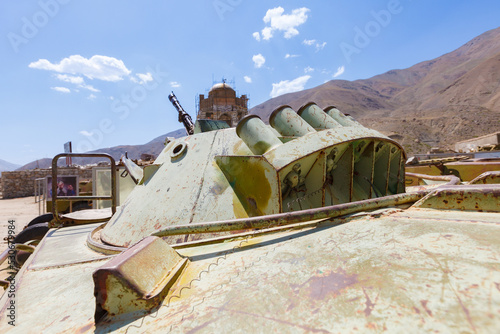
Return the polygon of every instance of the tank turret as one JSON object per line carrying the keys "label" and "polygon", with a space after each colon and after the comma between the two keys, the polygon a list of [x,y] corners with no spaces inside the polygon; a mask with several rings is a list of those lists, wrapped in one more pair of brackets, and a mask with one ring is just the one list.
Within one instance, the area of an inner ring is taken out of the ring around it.
{"label": "tank turret", "polygon": [[[241,120],[236,129],[232,128],[198,134],[174,140],[168,143],[153,165],[145,168],[144,176],[122,207],[101,232],[100,237],[103,242],[115,246],[126,247],[151,234],[174,225],[183,225],[211,221],[227,220],[290,212],[385,196],[404,192],[404,170],[405,152],[396,142],[374,130],[366,128],[355,121],[343,126],[312,102],[301,109],[301,116],[288,106],[277,108],[272,114],[270,120],[271,126],[265,124],[255,115],[250,115]],[[210,235],[187,235],[183,237],[171,237],[168,242],[174,243],[202,238]]]}

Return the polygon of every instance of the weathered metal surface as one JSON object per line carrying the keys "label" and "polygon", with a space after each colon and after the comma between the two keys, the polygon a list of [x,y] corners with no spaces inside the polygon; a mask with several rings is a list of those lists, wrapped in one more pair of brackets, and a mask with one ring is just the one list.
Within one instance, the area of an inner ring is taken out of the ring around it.
{"label": "weathered metal surface", "polygon": [[[101,240],[113,246],[127,247],[147,236],[170,226],[242,218],[309,209],[395,194],[404,192],[404,153],[399,145],[376,131],[359,126],[337,126],[333,129],[316,131],[290,107],[285,106],[275,110],[271,123],[281,133],[296,136],[283,143],[270,128],[254,115],[246,116],[235,129],[227,129],[197,134],[170,142],[155,162],[157,169],[134,189],[120,209],[119,213],[112,218],[101,233]],[[168,238],[169,243],[185,242],[212,236],[199,235]],[[315,105],[310,105],[315,114],[323,113],[326,120],[334,120]],[[286,127],[292,132],[285,132]]]}
{"label": "weathered metal surface", "polygon": [[183,234],[202,233],[265,228],[272,226],[280,226],[314,220],[337,217],[367,210],[372,210],[383,207],[398,205],[414,202],[425,195],[422,191],[414,193],[407,193],[366,200],[331,206],[288,213],[276,214],[273,215],[228,221],[212,222],[193,224],[172,226],[152,234],[158,236],[165,236]]}
{"label": "weathered metal surface", "polygon": [[356,121],[351,117],[345,115],[334,106],[330,106],[324,109],[325,113],[326,113],[340,124],[343,126],[351,126],[355,127],[356,126],[363,127],[361,124]]}
{"label": "weathered metal surface", "polygon": [[218,156],[215,160],[222,171],[227,180],[246,213],[244,216],[258,216],[280,212],[280,190],[278,176],[273,166],[266,161],[262,156]]}
{"label": "weathered metal surface", "polygon": [[96,222],[100,222],[109,220],[112,216],[112,208],[105,208],[101,209],[82,210],[73,212],[61,215],[61,221],[71,221],[75,223],[73,224],[83,223]]}
{"label": "weathered metal surface", "polygon": [[500,171],[493,171],[491,172],[487,172],[483,173],[474,179],[469,182],[469,184],[496,184],[500,183]]}
{"label": "weathered metal surface", "polygon": [[95,288],[96,308],[95,318],[97,322],[105,314],[112,316],[140,311],[146,313],[160,304],[189,260],[180,257],[178,253],[161,239],[154,237],[147,237],[137,244],[131,247],[96,270],[93,274]]}
{"label": "weathered metal surface", "polygon": [[[500,159],[493,159],[477,160],[472,159],[468,160],[445,163],[439,163],[423,165],[406,165],[406,171],[416,173],[430,175],[454,175],[460,178],[464,182],[473,180],[481,174],[490,171],[500,171]],[[408,178],[407,186],[417,185],[417,179]]]}
{"label": "weathered metal surface", "polygon": [[310,102],[300,107],[296,114],[300,115],[311,126],[316,129],[330,129],[338,127],[343,125],[340,124],[325,112],[318,106],[314,102]]}
{"label": "weathered metal surface", "polygon": [[302,118],[289,106],[280,106],[274,110],[271,114],[269,118],[269,122],[271,126],[275,129],[282,135],[286,137],[300,137],[309,133],[316,133],[315,129],[311,126]]}
{"label": "weathered metal surface", "polygon": [[[451,218],[448,212],[412,209],[378,216],[351,217],[343,224],[332,228],[325,222],[318,228],[244,240],[190,249],[190,259],[201,259],[186,271],[182,282],[156,313],[131,323],[120,321],[113,326],[129,333],[163,331],[170,332],[231,332],[240,330],[274,332],[395,332],[495,332],[500,324],[500,291],[498,287],[500,280],[500,257],[498,215],[477,212],[463,221]],[[468,223],[473,218],[476,224]]]}
{"label": "weathered metal surface", "polygon": [[[250,156],[252,154],[234,133],[234,129],[226,129],[191,136],[172,141],[165,148],[160,156],[156,159],[155,163],[161,165],[151,177],[133,190],[117,214],[108,223],[101,236],[103,240],[112,245],[121,246],[128,246],[159,229],[172,224],[185,224],[195,221],[217,220],[234,218],[234,211],[245,212],[240,203],[233,204],[233,193],[226,190],[231,187],[215,162],[215,156],[224,151],[231,154],[240,149]],[[178,159],[172,159],[171,154],[181,143],[188,143],[186,151],[183,156]],[[220,147],[219,151],[214,150],[213,146]],[[172,240],[172,244],[178,241]],[[225,209],[221,210],[222,205]]]}
{"label": "weathered metal surface", "polygon": [[262,121],[258,115],[247,115],[239,122],[236,128],[236,133],[245,143],[252,152],[257,155],[261,155],[270,150],[282,144],[282,143],[279,139]]}
{"label": "weathered metal surface", "polygon": [[130,159],[126,156],[121,157],[121,161],[125,167],[127,171],[133,180],[136,184],[142,181],[144,176],[144,172],[143,169],[136,164]]}
{"label": "weathered metal surface", "polygon": [[[126,332],[305,332],[340,333],[363,332],[496,332],[500,326],[500,200],[500,186],[422,184],[405,194],[404,152],[399,145],[376,131],[368,129],[332,108],[325,111],[341,125],[329,130],[310,131],[293,138],[283,137],[257,155],[230,129],[202,133],[170,141],[124,204],[104,227],[97,224],[50,230],[15,278],[15,298],[5,293],[0,300],[0,332]],[[449,176],[427,177],[413,175],[416,179],[440,182],[457,182],[457,178]],[[16,306],[16,327],[10,327],[8,320],[12,303]],[[285,107],[283,127],[288,126],[287,118],[301,117]],[[166,236],[161,239],[147,236],[155,233]],[[276,137],[275,130],[265,127]]]}
{"label": "weathered metal surface", "polygon": [[[42,270],[46,268],[61,267],[70,265],[81,262],[93,261],[97,259],[109,259],[110,257],[96,252],[88,248],[86,244],[86,236],[100,224],[96,223],[97,224],[81,225],[59,229],[51,229],[37,247],[33,257],[36,259],[28,264],[29,270]],[[43,253],[38,250],[43,248]]]}
{"label": "weathered metal surface", "polygon": [[406,172],[405,174],[406,184],[413,184],[415,183],[414,179],[419,180],[416,182],[418,185],[441,184],[445,183],[449,185],[455,185],[460,184],[460,179],[453,175],[430,175],[414,173]]}
{"label": "weathered metal surface", "polygon": [[416,207],[429,208],[444,210],[480,211],[500,212],[500,187],[496,185],[480,186],[482,185],[468,185],[466,186],[450,186],[438,188],[415,204]]}
{"label": "weathered metal surface", "polygon": [[[95,307],[89,303],[96,303],[93,294],[93,281],[89,280],[94,270],[110,259],[111,257],[96,253],[85,247],[85,241],[88,233],[96,228],[98,224],[70,227],[58,230],[51,230],[40,243],[35,252],[28,260],[15,278],[15,285],[14,294],[5,293],[0,300],[0,333],[40,333],[49,332],[53,333],[84,332],[91,331],[94,327],[94,318]],[[15,309],[15,328],[7,323],[12,319],[5,317],[11,313],[6,310],[13,302]]]}
{"label": "weathered metal surface", "polygon": [[383,141],[396,147],[400,150],[402,150],[399,144],[385,137],[375,130],[353,127],[343,127],[334,129],[324,130],[317,133],[311,133],[303,136],[278,147],[264,154],[265,158],[279,170],[294,161],[310,154],[324,149],[337,144],[351,142],[358,140],[366,139],[365,144],[371,140]]}
{"label": "weathered metal surface", "polygon": [[[410,208],[381,211],[346,217],[280,233],[237,236],[220,242],[177,249],[179,253],[191,261],[163,301],[160,308],[145,316],[135,313],[118,317],[108,316],[95,324],[94,319],[95,304],[92,272],[104,264],[103,260],[78,261],[62,266],[37,266],[38,256],[23,273],[16,298],[18,321],[14,332],[103,332],[112,331],[132,333],[153,332],[230,332],[238,330],[276,332],[304,331],[309,332],[379,332],[385,329],[389,332],[405,332],[409,329],[420,332],[494,332],[500,325],[500,288],[500,244],[499,213],[465,211],[455,215],[435,209]],[[56,239],[56,232],[46,237],[37,253],[42,254]],[[66,230],[81,237],[74,244],[82,242],[87,233],[74,227]],[[0,317],[0,331],[9,330],[4,308]],[[7,299],[5,295],[1,301],[4,306]]]}

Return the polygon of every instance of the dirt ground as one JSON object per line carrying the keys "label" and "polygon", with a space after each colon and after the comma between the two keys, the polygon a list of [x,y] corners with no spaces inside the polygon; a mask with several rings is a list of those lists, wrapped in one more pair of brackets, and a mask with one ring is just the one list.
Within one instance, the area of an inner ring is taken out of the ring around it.
{"label": "dirt ground", "polygon": [[[23,230],[23,229],[31,220],[39,215],[39,207],[38,203],[35,203],[35,197],[23,197],[25,198],[7,199],[0,199],[0,253],[7,249],[8,245],[5,238],[8,236],[8,231],[9,221],[13,219],[15,228],[14,230],[16,234]],[[0,267],[0,279],[5,279],[7,267],[7,260]],[[0,287],[0,296],[2,291]]]}
{"label": "dirt ground", "polygon": [[23,197],[25,198],[7,199],[0,199],[0,230],[2,249],[1,247],[2,252],[6,243],[4,239],[7,235],[9,220],[14,220],[16,229],[15,230],[16,234],[20,232],[31,220],[39,215],[39,207],[38,203],[35,203],[35,197]]}

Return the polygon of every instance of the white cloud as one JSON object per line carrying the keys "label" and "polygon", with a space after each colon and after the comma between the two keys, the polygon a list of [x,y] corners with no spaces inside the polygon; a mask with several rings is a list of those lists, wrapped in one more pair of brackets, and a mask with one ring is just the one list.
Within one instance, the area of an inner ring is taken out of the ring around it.
{"label": "white cloud", "polygon": [[273,87],[270,95],[272,98],[288,93],[295,92],[303,90],[306,83],[312,77],[309,75],[305,75],[290,81],[288,80],[281,81],[278,83],[273,83],[272,85]]}
{"label": "white cloud", "polygon": [[262,40],[261,39],[260,34],[259,32],[255,32],[251,35],[258,41]]}
{"label": "white cloud", "polygon": [[93,132],[89,132],[85,130],[81,130],[83,131],[78,132],[84,136],[89,137],[93,136]]}
{"label": "white cloud", "polygon": [[62,81],[74,84],[81,84],[85,81],[84,80],[82,77],[76,76],[71,76],[64,74],[58,74],[57,73],[56,78]]}
{"label": "white cloud", "polygon": [[315,44],[316,42],[316,40],[315,39],[309,40],[305,39],[303,42],[304,45],[306,45],[310,46]]}
{"label": "white cloud", "polygon": [[325,45],[326,47],[327,42],[322,42],[324,43],[317,43],[316,46],[316,51],[320,51],[320,50],[324,49]]}
{"label": "white cloud", "polygon": [[170,84],[170,85],[172,88],[176,88],[181,87],[181,84],[175,81],[171,81]]}
{"label": "white cloud", "polygon": [[316,52],[321,51],[325,47],[327,43],[325,42],[323,42],[321,43],[314,39],[311,39],[309,40],[306,39],[301,43],[308,46],[315,46],[316,50]]}
{"label": "white cloud", "polygon": [[252,81],[251,77],[247,76],[244,76],[244,81],[247,83],[252,83]]}
{"label": "white cloud", "polygon": [[71,91],[71,90],[65,87],[51,87],[51,89],[62,93],[70,93]]}
{"label": "white cloud", "polygon": [[92,100],[96,99],[96,95],[92,94],[90,94],[87,98],[87,99]]}
{"label": "white cloud", "polygon": [[143,85],[147,83],[148,82],[153,81],[153,78],[151,73],[147,72],[148,73],[138,73],[137,72],[136,77],[132,76],[131,75],[130,80],[136,83]]}
{"label": "white cloud", "polygon": [[78,87],[86,89],[93,92],[100,92],[100,90],[93,87],[92,85],[82,84],[83,85],[79,85]]}
{"label": "white cloud", "polygon": [[299,57],[299,55],[289,54],[288,53],[285,55],[285,59]]}
{"label": "white cloud", "polygon": [[110,81],[114,82],[122,80],[124,77],[129,75],[131,71],[127,69],[122,60],[107,56],[95,55],[88,59],[78,55],[73,55],[63,59],[58,63],[52,63],[45,59],[40,59],[37,61],[29,64],[30,68],[46,70],[52,71],[60,73],[65,73],[75,75],[82,75],[90,79],[97,79],[105,81]]}
{"label": "white cloud", "polygon": [[[299,34],[299,32],[296,28],[306,22],[308,18],[307,14],[310,10],[304,7],[302,8],[292,10],[292,14],[283,14],[285,10],[281,7],[276,7],[267,11],[263,19],[264,23],[269,24],[269,26],[266,26],[261,32],[263,40],[268,40],[272,38],[275,31],[281,31],[284,33],[284,37],[287,39],[291,38]],[[255,38],[255,32],[254,35]]]}
{"label": "white cloud", "polygon": [[345,67],[343,66],[339,67],[338,68],[334,75],[333,74],[333,78],[335,78],[341,75],[345,72]]}
{"label": "white cloud", "polygon": [[314,71],[314,68],[313,68],[309,66],[308,66],[304,69],[304,73],[309,73]]}
{"label": "white cloud", "polygon": [[261,54],[257,54],[252,57],[252,61],[254,62],[254,66],[257,68],[261,68],[264,65],[265,61],[265,57]]}
{"label": "white cloud", "polygon": [[144,74],[140,73],[135,74],[140,78],[139,79],[144,82],[148,82],[153,81],[152,73],[148,72]]}
{"label": "white cloud", "polygon": [[273,29],[270,27],[265,27],[262,31],[262,37],[264,40],[268,40],[272,38],[273,36]]}
{"label": "white cloud", "polygon": [[[59,80],[77,85],[78,88],[81,88],[89,90],[93,92],[99,92],[101,91],[97,89],[90,85],[85,84],[84,80],[82,77],[78,76],[74,76],[63,74],[57,74],[55,75],[58,80]],[[78,89],[74,89],[74,91],[79,92],[79,90]]]}

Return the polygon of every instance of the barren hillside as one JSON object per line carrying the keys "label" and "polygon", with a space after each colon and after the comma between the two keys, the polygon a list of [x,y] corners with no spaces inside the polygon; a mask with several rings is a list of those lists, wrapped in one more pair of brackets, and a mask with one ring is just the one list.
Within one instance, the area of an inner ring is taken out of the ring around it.
{"label": "barren hillside", "polygon": [[[500,27],[480,35],[456,50],[435,59],[422,62],[406,69],[395,69],[368,79],[355,81],[333,80],[314,88],[273,98],[251,109],[249,113],[258,114],[265,122],[276,107],[286,104],[297,110],[303,104],[313,101],[323,108],[333,105],[345,113],[350,114],[364,125],[378,130],[403,144],[408,153],[426,153],[431,147],[452,148],[455,142],[499,131],[500,127]],[[160,154],[166,136],[182,137],[186,132],[182,129],[159,137],[144,145],[117,146],[93,151],[108,153],[118,160],[127,150],[131,158],[139,158],[141,153]],[[50,166],[51,159],[42,159],[23,166],[21,169],[43,168]],[[76,158],[75,162],[81,164],[96,162],[95,160]]]}
{"label": "barren hillside", "polygon": [[419,63],[407,69],[392,70],[365,80],[348,81],[334,80],[314,88],[277,97],[255,107],[250,111],[267,120],[271,112],[279,105],[287,104],[297,109],[303,104],[313,100],[322,107],[334,105],[344,112],[350,114],[366,126],[374,128],[400,141],[410,153],[424,153],[434,146],[452,149],[454,142],[498,131],[500,126],[500,27],[480,35],[456,50],[435,59]]}

